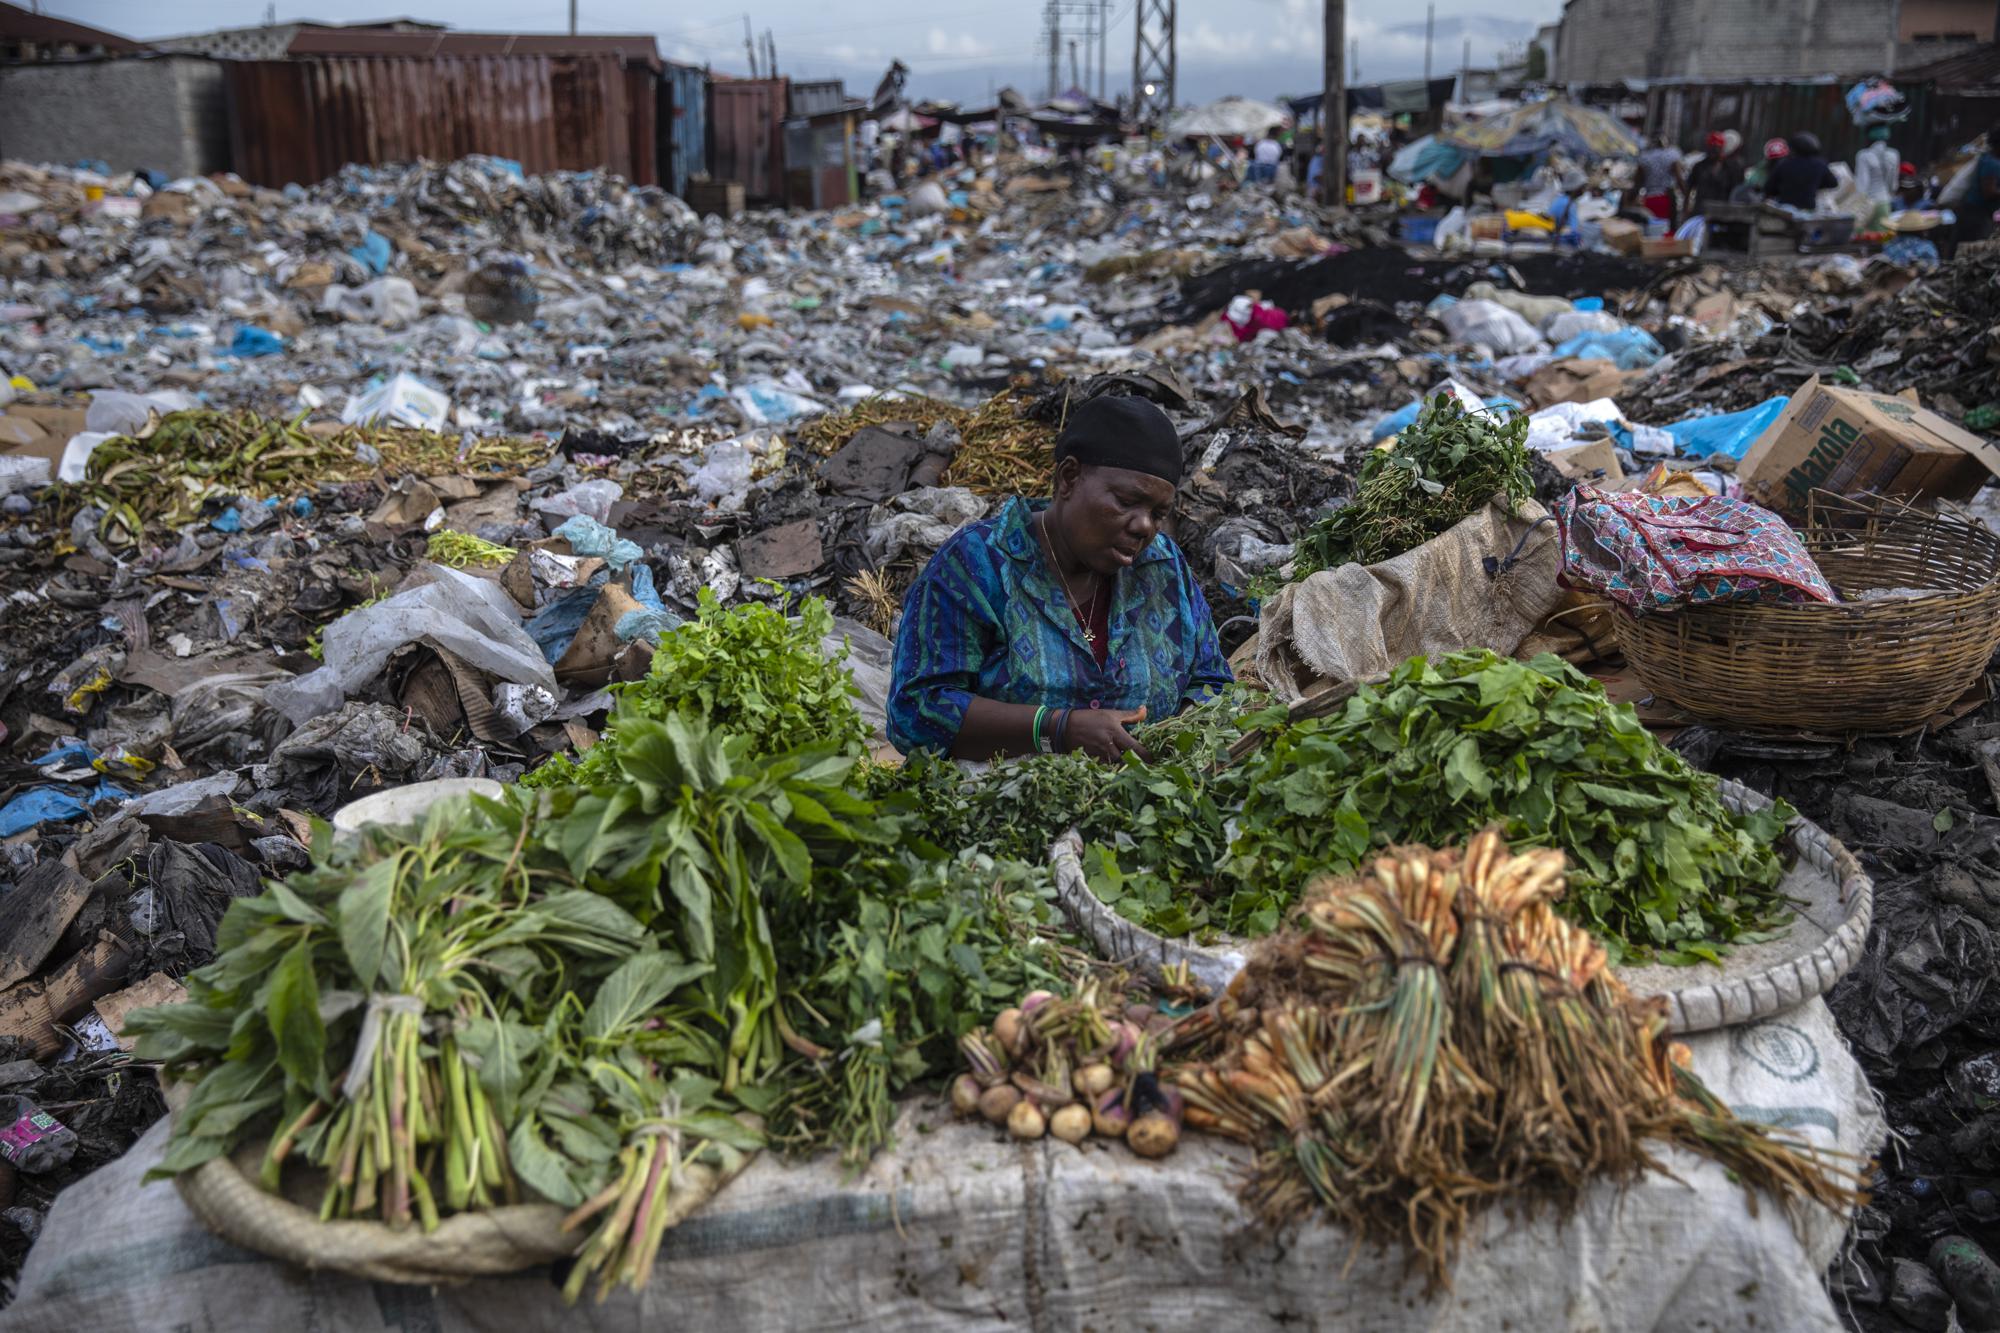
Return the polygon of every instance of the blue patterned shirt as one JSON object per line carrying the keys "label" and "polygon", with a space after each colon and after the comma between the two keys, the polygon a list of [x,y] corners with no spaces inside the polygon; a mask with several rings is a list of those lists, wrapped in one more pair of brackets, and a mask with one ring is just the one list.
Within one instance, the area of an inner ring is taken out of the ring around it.
{"label": "blue patterned shirt", "polygon": [[949,754],[974,695],[1008,703],[1082,708],[1147,709],[1149,720],[1161,720],[1225,687],[1233,678],[1220,649],[1211,613],[1181,550],[1162,533],[1113,582],[1106,663],[1100,668],[1029,524],[1040,505],[1014,499],[997,515],[959,530],[939,549],[907,593],[896,643],[887,721],[890,741],[906,755],[922,748]]}

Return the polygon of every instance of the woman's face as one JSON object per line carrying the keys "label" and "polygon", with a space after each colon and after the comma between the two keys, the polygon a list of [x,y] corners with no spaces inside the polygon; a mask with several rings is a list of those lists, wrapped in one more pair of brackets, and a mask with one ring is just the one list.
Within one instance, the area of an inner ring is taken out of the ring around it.
{"label": "woman's face", "polygon": [[1052,512],[1059,526],[1061,543],[1068,553],[1099,574],[1110,575],[1133,564],[1155,537],[1170,511],[1176,490],[1172,483],[1154,475],[1106,466],[1086,466],[1067,458],[1056,469]]}

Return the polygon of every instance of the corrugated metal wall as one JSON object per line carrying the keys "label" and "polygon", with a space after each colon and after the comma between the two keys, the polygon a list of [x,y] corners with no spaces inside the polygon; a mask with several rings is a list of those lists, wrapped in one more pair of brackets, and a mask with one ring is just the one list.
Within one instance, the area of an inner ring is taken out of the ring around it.
{"label": "corrugated metal wall", "polygon": [[661,183],[672,193],[685,198],[689,179],[709,173],[707,74],[700,68],[669,63],[661,76],[658,97],[658,115],[662,124],[659,139],[661,146]]}
{"label": "corrugated metal wall", "polygon": [[349,163],[379,164],[417,159],[449,160],[479,152],[517,160],[527,172],[606,169],[642,184],[657,183],[654,104],[657,82],[648,69],[627,67],[614,56],[335,57],[228,63],[233,155],[236,172],[251,182],[270,186],[321,181]]}
{"label": "corrugated metal wall", "polygon": [[783,125],[788,107],[788,79],[711,80],[709,84],[709,172],[714,181],[742,183],[748,203],[778,207],[786,204]]}
{"label": "corrugated metal wall", "polygon": [[[1851,161],[1866,141],[1864,131],[1854,126],[1843,99],[1852,79],[1842,82],[1657,84],[1647,92],[1647,132],[1664,133],[1673,145],[1689,151],[1700,150],[1707,132],[1736,129],[1744,139],[1744,163],[1751,166],[1762,158],[1762,146],[1767,140],[1807,130],[1819,138],[1829,159]],[[1891,127],[1891,142],[1906,159],[1925,165],[1933,157],[1930,121],[1931,86],[1927,83],[1899,84],[1911,111],[1906,121]]]}

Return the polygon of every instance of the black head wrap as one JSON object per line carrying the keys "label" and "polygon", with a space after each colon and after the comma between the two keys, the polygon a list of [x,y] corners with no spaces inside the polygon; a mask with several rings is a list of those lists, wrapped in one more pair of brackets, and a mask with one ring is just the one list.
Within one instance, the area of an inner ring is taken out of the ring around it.
{"label": "black head wrap", "polygon": [[1184,467],[1183,448],[1173,423],[1159,407],[1144,398],[1125,396],[1099,396],[1072,409],[1053,451],[1057,462],[1073,457],[1083,464],[1119,468],[1155,476],[1178,486]]}

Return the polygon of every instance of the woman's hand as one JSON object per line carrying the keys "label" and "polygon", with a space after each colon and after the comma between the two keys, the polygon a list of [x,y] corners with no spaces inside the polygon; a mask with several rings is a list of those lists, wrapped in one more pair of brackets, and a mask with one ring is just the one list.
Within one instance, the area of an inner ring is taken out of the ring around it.
{"label": "woman's hand", "polygon": [[1080,751],[1106,763],[1119,763],[1126,752],[1135,753],[1141,761],[1150,763],[1153,755],[1129,733],[1128,724],[1143,722],[1148,710],[1143,706],[1134,710],[1076,708],[1070,713],[1064,734],[1064,749],[1073,752]]}

